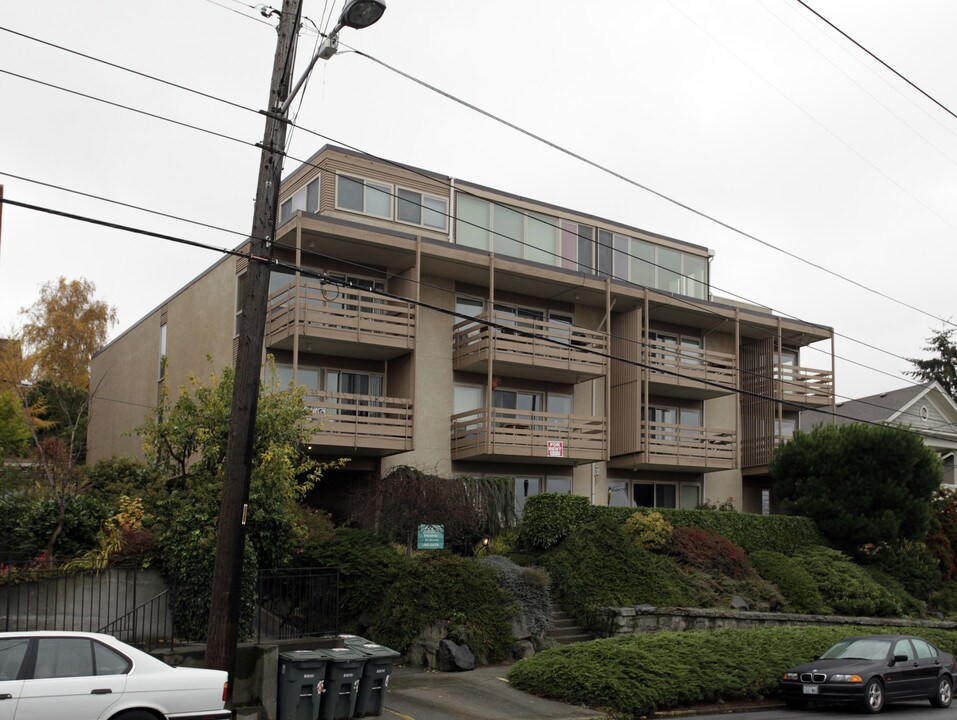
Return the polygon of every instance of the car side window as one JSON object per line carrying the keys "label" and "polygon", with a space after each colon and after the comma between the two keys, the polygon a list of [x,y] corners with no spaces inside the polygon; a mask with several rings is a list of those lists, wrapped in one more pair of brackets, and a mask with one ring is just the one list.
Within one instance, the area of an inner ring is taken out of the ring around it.
{"label": "car side window", "polygon": [[916,657],[920,659],[927,659],[935,657],[937,656],[936,650],[925,641],[920,639],[914,638],[912,642],[916,652]]}
{"label": "car side window", "polygon": [[909,640],[907,638],[896,641],[893,652],[893,656],[904,655],[906,660],[914,659],[915,655],[914,651]]}
{"label": "car side window", "polygon": [[92,643],[88,638],[38,638],[38,644],[34,675],[34,679],[76,677],[91,676],[95,674],[94,667]]}
{"label": "car side window", "polygon": [[20,670],[30,641],[29,638],[9,638],[0,641],[0,681],[18,680]]}
{"label": "car side window", "polygon": [[128,658],[111,648],[98,642],[93,642],[96,675],[115,675],[126,674],[131,668],[132,664]]}

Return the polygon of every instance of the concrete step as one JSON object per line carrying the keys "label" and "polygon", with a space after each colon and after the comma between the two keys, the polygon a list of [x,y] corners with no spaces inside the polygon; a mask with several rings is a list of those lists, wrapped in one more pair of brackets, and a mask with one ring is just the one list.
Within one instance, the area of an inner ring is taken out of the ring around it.
{"label": "concrete step", "polygon": [[594,639],[594,636],[578,625],[576,621],[570,614],[556,606],[555,606],[551,617],[547,636],[557,644],[565,644],[590,640]]}

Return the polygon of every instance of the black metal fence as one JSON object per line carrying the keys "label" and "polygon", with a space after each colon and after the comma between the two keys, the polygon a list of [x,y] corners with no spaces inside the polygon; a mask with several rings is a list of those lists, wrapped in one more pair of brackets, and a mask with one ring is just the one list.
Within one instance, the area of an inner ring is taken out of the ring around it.
{"label": "black metal fence", "polygon": [[[112,568],[103,572],[65,573],[53,568],[47,569],[34,568],[26,575],[0,577],[0,607],[6,608],[3,631],[34,631],[38,630],[104,632],[130,644],[149,650],[195,642],[197,638],[181,637],[177,632],[174,613],[176,588],[161,588],[156,581],[145,582],[143,573],[136,568]],[[338,568],[309,568],[261,570],[257,578],[257,611],[254,624],[255,640],[260,643],[274,640],[334,634],[338,632]]]}

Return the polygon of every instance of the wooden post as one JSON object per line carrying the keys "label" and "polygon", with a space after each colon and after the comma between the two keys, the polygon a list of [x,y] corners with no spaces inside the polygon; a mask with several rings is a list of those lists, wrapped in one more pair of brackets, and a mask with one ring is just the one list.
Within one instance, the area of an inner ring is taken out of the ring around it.
{"label": "wooden post", "polygon": [[278,110],[287,96],[294,65],[294,47],[301,15],[301,0],[284,0],[270,89],[251,235],[248,248],[251,255],[242,289],[242,308],[233,395],[224,468],[224,482],[213,576],[205,661],[208,667],[226,670],[233,689],[240,614],[240,598],[244,551],[245,525],[250,488],[254,432],[260,382],[270,269],[267,260],[272,257],[277,207],[287,129],[285,117]]}

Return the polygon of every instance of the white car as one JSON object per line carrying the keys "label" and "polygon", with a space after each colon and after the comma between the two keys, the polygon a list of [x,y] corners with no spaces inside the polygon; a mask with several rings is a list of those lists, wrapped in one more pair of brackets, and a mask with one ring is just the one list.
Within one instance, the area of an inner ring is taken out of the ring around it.
{"label": "white car", "polygon": [[96,633],[46,631],[42,632],[0,633],[0,720],[50,720],[64,718],[73,720],[228,720],[232,713],[224,708],[227,690],[227,675],[224,671],[170,666],[110,636]]}

